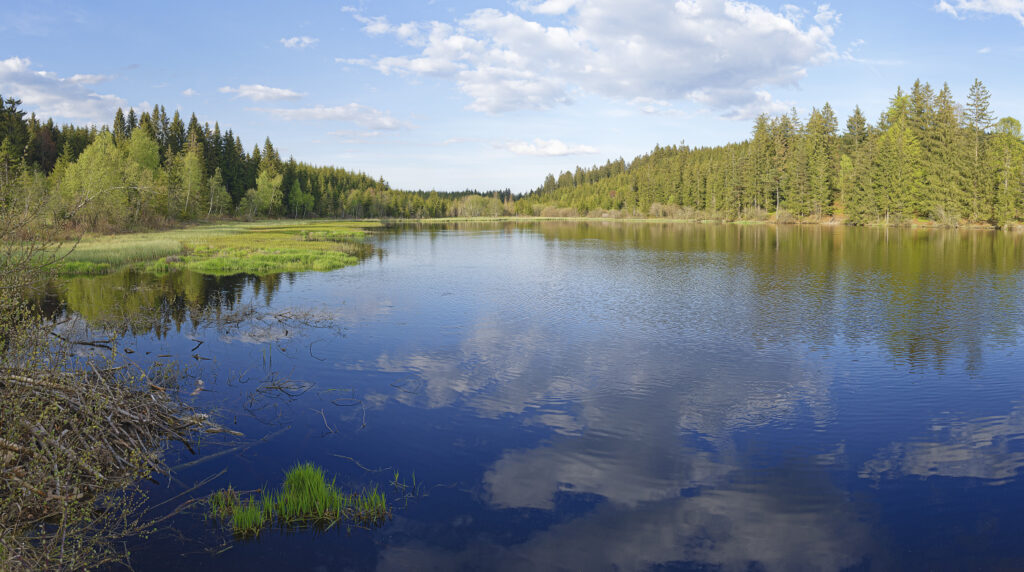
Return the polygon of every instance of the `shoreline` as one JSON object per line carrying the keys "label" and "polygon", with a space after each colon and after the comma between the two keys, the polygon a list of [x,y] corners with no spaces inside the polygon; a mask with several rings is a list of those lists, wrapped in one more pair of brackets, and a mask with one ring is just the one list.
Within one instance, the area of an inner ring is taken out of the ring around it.
{"label": "shoreline", "polygon": [[[271,219],[255,221],[219,221],[198,222],[171,230],[131,232],[105,235],[86,234],[63,258],[61,274],[65,276],[104,275],[129,265],[158,274],[187,267],[205,274],[226,275],[237,273],[264,274],[277,272],[334,269],[356,263],[358,258],[369,254],[369,247],[362,241],[363,233],[402,225],[419,225],[563,222],[593,224],[714,224],[807,227],[856,227],[836,218],[821,220],[726,220],[711,218],[676,219],[656,218],[499,216],[479,217],[352,219]],[[898,224],[858,225],[863,228],[944,231],[979,231],[1016,233],[1024,230],[1024,224],[1015,224],[999,229],[991,225],[968,224],[952,227],[929,221],[913,220]]]}
{"label": "shoreline", "polygon": [[542,222],[546,221],[587,222],[657,223],[692,224],[726,224],[749,225],[845,227],[909,229],[952,230],[982,230],[1015,232],[1024,231],[1024,223],[1015,223],[999,228],[989,223],[967,223],[951,226],[933,221],[917,219],[897,224],[880,222],[860,225],[850,224],[841,219],[817,220],[795,220],[783,221],[773,220],[704,218],[634,217],[592,217],[497,216],[491,217],[400,218],[379,219],[386,228],[390,224],[437,224],[463,222]]}

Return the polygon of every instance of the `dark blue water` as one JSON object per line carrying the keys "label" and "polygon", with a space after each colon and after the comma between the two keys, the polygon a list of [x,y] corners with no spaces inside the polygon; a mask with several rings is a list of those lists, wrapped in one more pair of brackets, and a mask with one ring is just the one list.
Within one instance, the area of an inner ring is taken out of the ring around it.
{"label": "dark blue water", "polygon": [[193,402],[247,437],[208,436],[195,456],[175,447],[169,464],[196,462],[150,490],[155,504],[197,482],[226,471],[187,496],[196,497],[230,484],[241,490],[278,485],[285,470],[300,460],[317,462],[347,487],[382,486],[396,500],[407,490],[389,485],[396,470],[408,485],[414,472],[420,492],[398,503],[393,520],[381,528],[273,531],[251,541],[237,541],[199,511],[185,512],[149,540],[133,545],[133,564],[140,570],[366,569],[773,570],[1024,569],[1024,350],[1024,236],[1005,233],[768,226],[537,223],[408,227],[376,235],[377,256],[341,271],[259,278],[180,275],[156,279],[129,274],[68,285],[67,306],[98,324],[106,314],[149,308],[159,327],[141,323],[121,341],[137,362],[174,361],[204,383]]}

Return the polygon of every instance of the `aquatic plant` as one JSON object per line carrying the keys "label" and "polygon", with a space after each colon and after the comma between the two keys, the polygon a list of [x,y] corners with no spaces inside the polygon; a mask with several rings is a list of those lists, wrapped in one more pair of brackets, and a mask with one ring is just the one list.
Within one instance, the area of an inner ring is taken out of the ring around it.
{"label": "aquatic plant", "polygon": [[287,471],[281,489],[277,491],[261,491],[244,499],[230,487],[213,493],[208,500],[210,515],[230,525],[233,532],[240,536],[254,536],[275,522],[287,527],[309,525],[328,528],[342,521],[362,526],[379,526],[391,518],[392,514],[386,494],[374,488],[357,492],[343,492],[336,484],[335,480],[328,481],[323,469],[309,463],[300,463]]}

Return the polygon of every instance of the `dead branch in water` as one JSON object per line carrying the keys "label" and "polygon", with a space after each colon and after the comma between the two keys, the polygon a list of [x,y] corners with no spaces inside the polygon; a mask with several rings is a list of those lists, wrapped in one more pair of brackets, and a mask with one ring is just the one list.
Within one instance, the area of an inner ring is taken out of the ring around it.
{"label": "dead branch in water", "polygon": [[0,561],[0,569],[16,568],[37,569],[89,567],[123,558],[109,540],[138,534],[151,525],[140,517],[141,499],[132,493],[137,482],[155,473],[168,474],[161,453],[170,441],[190,442],[199,431],[218,432],[227,431],[191,409],[165,380],[131,372],[122,367],[105,369],[89,362],[76,368],[62,370],[43,368],[0,368],[0,461],[0,551],[9,561]]}

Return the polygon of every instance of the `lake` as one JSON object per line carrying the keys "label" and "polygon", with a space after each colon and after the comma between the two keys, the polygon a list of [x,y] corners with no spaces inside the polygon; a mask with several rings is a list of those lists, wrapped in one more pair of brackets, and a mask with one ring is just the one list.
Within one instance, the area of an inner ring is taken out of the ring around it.
{"label": "lake", "polygon": [[216,476],[186,496],[197,497],[229,485],[242,490],[279,485],[284,471],[301,461],[315,461],[347,488],[379,486],[395,501],[394,518],[383,527],[270,531],[253,540],[236,540],[199,508],[174,518],[166,529],[131,548],[138,570],[368,569],[769,570],[983,569],[1024,567],[1024,351],[1024,234],[977,231],[797,226],[578,222],[405,225],[373,234],[374,254],[359,265],[331,272],[216,278],[187,272],[157,277],[129,272],[67,281],[48,302],[100,329],[121,323],[126,357],[143,365],[173,361],[186,370],[189,400],[244,437],[204,436],[195,456],[180,446],[170,450],[169,465],[188,464],[149,487],[154,503],[172,499],[197,482]]}

